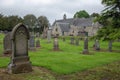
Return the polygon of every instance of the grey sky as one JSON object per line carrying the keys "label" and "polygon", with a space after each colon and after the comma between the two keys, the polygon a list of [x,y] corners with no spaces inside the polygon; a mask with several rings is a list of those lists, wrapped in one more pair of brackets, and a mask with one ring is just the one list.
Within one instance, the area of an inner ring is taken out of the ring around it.
{"label": "grey sky", "polygon": [[22,17],[26,15],[27,14],[33,14],[37,17],[43,15],[47,16],[47,17],[49,20],[51,24],[55,19],[58,20],[56,19],[60,19],[62,18],[64,13],[67,15],[67,18],[72,18],[76,11],[85,10],[90,14],[94,12],[100,13],[103,9],[103,5],[101,4],[101,0],[0,0],[0,13],[4,14],[5,15],[18,15]]}

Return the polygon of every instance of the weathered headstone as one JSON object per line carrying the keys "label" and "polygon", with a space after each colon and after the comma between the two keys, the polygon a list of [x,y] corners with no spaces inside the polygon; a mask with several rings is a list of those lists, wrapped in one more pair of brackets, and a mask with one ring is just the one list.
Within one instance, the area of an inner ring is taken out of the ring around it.
{"label": "weathered headstone", "polygon": [[8,73],[16,73],[14,74],[18,73],[31,72],[32,70],[31,62],[29,61],[28,50],[28,45],[29,33],[27,27],[26,29],[26,25],[25,27],[22,23],[20,23],[14,27],[11,34],[12,46],[12,53],[11,60],[8,66]]}
{"label": "weathered headstone", "polygon": [[108,45],[108,49],[111,53],[112,51],[112,40],[110,40]]}
{"label": "weathered headstone", "polygon": [[83,54],[89,54],[88,45],[88,37],[85,37],[84,42],[84,47]]}
{"label": "weathered headstone", "polygon": [[35,50],[35,36],[33,35],[31,35],[29,41],[29,49],[31,50]]}
{"label": "weathered headstone", "polygon": [[9,34],[6,34],[3,41],[4,47],[4,53],[2,54],[7,55],[13,54],[12,53],[12,42],[10,38],[11,37],[11,33],[7,33]]}
{"label": "weathered headstone", "polygon": [[79,38],[77,38],[76,41],[76,46],[80,45],[79,44]]}
{"label": "weathered headstone", "polygon": [[54,51],[58,51],[59,50],[58,37],[59,36],[55,36],[54,38],[54,42],[53,45],[54,43],[53,49]]}
{"label": "weathered headstone", "polygon": [[40,40],[38,38],[36,41],[36,47],[39,48],[40,46]]}
{"label": "weathered headstone", "polygon": [[100,50],[100,45],[98,40],[95,40],[94,49],[96,50]]}
{"label": "weathered headstone", "polygon": [[51,41],[51,30],[48,29],[47,34],[47,38],[49,44]]}
{"label": "weathered headstone", "polygon": [[71,40],[70,44],[74,44],[74,36],[71,36]]}

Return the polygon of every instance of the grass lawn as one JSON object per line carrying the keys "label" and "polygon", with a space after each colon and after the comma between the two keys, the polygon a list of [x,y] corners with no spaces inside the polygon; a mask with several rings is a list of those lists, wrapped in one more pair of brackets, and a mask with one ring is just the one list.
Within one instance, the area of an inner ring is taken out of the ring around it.
{"label": "grass lawn", "polygon": [[[30,60],[31,60],[33,66],[43,67],[48,69],[57,74],[70,74],[76,72],[78,72],[93,68],[104,65],[110,63],[114,62],[115,61],[120,61],[120,53],[118,52],[112,52],[104,51],[106,52],[100,51],[96,51],[92,50],[93,41],[89,41],[89,49],[90,53],[93,53],[90,55],[84,55],[80,53],[83,51],[83,41],[80,41],[80,45],[78,46],[69,44],[70,42],[70,40],[66,40],[64,43],[61,38],[59,41],[59,46],[61,51],[53,51],[53,42],[49,43],[47,43],[47,40],[41,39],[41,48],[36,50],[37,51],[29,51]],[[2,68],[6,68],[8,63],[10,62],[10,58],[8,57],[3,57],[1,56],[0,59],[0,67]],[[3,39],[4,35],[2,34],[0,34],[0,56],[1,54],[2,55],[3,49]],[[108,42],[106,41],[100,41],[100,45],[102,49],[106,49],[107,51],[108,46]],[[114,42],[113,45],[113,50],[120,50],[120,42]]]}
{"label": "grass lawn", "polygon": [[[118,77],[117,79],[117,75],[119,75],[120,74],[119,71],[120,71],[119,67],[120,65],[118,65],[120,62],[120,42],[114,42],[113,45],[113,50],[119,51],[117,52],[108,52],[107,50],[108,46],[108,42],[106,41],[100,41],[100,46],[103,51],[94,51],[92,48],[94,42],[90,40],[89,41],[89,50],[91,54],[89,55],[85,55],[81,54],[83,50],[83,41],[81,40],[79,46],[73,45],[70,44],[70,40],[68,38],[64,43],[61,38],[60,40],[59,38],[59,45],[60,51],[53,51],[53,42],[49,43],[46,42],[48,41],[44,39],[40,39],[41,44],[41,48],[37,49],[35,50],[37,51],[29,51],[30,60],[31,60],[33,68],[34,71],[30,73],[16,75],[16,74],[13,75],[1,74],[1,69],[5,69],[10,61],[10,58],[8,57],[2,56],[3,50],[3,39],[4,35],[2,34],[0,34],[0,78],[1,80],[1,76],[7,76],[7,77],[3,77],[6,78],[2,80],[6,80],[8,76],[10,79],[11,80],[48,80],[75,80],[79,79],[80,76],[82,78],[79,80],[95,80],[93,79],[99,80],[103,80],[107,78],[107,80],[119,80],[120,78]],[[112,65],[108,65],[107,67],[102,67],[108,64],[110,64]],[[116,77],[110,77],[113,75]],[[50,74],[52,73],[55,74],[55,75]],[[115,62],[119,61],[116,64]],[[57,75],[59,75],[56,77],[54,76]],[[65,77],[69,77],[68,79]],[[112,63],[114,63],[115,64],[111,64]],[[95,70],[90,70],[93,69]],[[90,73],[89,75],[87,74]],[[65,74],[66,76],[63,75]],[[108,75],[106,75],[107,73]],[[115,65],[117,66],[114,66]]]}

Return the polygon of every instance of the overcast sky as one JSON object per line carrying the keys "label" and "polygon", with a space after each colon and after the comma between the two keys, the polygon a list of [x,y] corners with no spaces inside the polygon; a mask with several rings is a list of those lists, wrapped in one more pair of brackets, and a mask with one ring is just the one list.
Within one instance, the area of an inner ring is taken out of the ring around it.
{"label": "overcast sky", "polygon": [[50,23],[53,23],[54,20],[57,19],[55,20],[61,19],[63,18],[63,14],[66,14],[67,16],[67,18],[72,18],[75,13],[76,12],[81,10],[85,10],[90,14],[94,12],[99,13],[103,10],[103,5],[101,4],[101,0],[0,0],[0,13],[4,14],[5,15],[17,15],[22,17],[26,15],[27,14],[33,14],[37,17],[42,15],[47,16],[48,20],[49,18]]}

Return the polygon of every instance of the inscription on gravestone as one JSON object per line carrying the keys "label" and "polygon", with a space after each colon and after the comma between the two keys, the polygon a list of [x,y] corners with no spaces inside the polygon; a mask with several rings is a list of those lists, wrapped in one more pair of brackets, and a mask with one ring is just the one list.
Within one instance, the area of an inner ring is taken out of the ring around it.
{"label": "inscription on gravestone", "polygon": [[12,46],[12,52],[11,61],[8,66],[8,73],[16,73],[31,72],[32,71],[31,62],[30,64],[28,53],[28,44],[29,34],[28,30],[24,25],[20,23],[21,24],[16,25],[13,29],[11,34]]}

